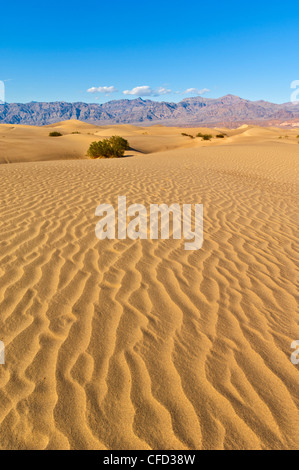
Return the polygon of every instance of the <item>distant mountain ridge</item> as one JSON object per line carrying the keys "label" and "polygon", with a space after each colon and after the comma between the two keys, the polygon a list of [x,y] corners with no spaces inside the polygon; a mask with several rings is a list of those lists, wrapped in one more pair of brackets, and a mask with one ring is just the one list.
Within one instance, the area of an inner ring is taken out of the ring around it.
{"label": "distant mountain ridge", "polygon": [[39,102],[33,102],[24,104],[16,103],[0,104],[0,123],[32,125],[43,126],[66,120],[74,119],[93,124],[101,125],[124,124],[147,125],[154,124],[173,125],[177,126],[188,125],[192,126],[199,125],[224,125],[228,127],[249,123],[264,125],[278,125],[284,122],[290,123],[299,119],[299,105],[294,103],[276,104],[264,101],[250,101],[230,94],[217,99],[199,97],[187,98],[177,103],[152,101],[139,98],[130,100],[126,99],[110,101],[103,104],[89,104],[81,102],[74,103],[58,102],[47,103]]}

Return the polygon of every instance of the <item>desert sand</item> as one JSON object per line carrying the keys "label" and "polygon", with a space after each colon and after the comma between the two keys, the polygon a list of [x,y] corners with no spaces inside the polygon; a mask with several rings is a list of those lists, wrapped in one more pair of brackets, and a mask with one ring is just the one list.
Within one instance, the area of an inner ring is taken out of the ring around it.
{"label": "desert sand", "polygon": [[[298,131],[247,126],[226,132],[228,137],[207,142],[182,136],[181,132],[196,133],[204,130],[161,127],[138,128],[131,126],[96,127],[74,121],[41,128],[7,125],[0,125],[0,163],[0,202],[0,338],[5,344],[6,362],[0,368],[0,449],[299,449],[299,368],[290,361],[292,341],[299,339],[297,302],[298,260],[296,253],[296,217],[298,166]],[[204,204],[204,242],[201,251],[184,251],[184,240],[98,240],[95,236],[95,209],[101,202],[116,204],[118,195],[126,195],[129,203]],[[89,142],[115,134],[127,137],[133,149],[127,152],[127,159],[90,160],[85,157]],[[58,138],[47,137],[51,130],[60,130],[63,136]],[[220,130],[210,128],[209,133],[216,135]]]}
{"label": "desert sand", "polygon": [[[167,127],[156,125],[149,127],[140,127],[129,125],[97,126],[73,120],[41,127],[4,124],[0,125],[0,163],[33,162],[37,161],[87,159],[86,152],[91,142],[109,137],[113,135],[120,135],[129,140],[131,148],[129,155],[140,155],[170,150],[228,144],[261,142],[298,144],[299,129],[266,128],[244,125],[236,129],[212,129],[200,127],[196,128]],[[181,134],[185,133],[195,137],[199,132],[203,134],[210,134],[214,137],[212,141],[204,141],[200,138],[192,139]],[[62,137],[49,137],[49,133],[55,131],[61,133]],[[216,139],[215,135],[224,133],[226,135],[225,139]]]}

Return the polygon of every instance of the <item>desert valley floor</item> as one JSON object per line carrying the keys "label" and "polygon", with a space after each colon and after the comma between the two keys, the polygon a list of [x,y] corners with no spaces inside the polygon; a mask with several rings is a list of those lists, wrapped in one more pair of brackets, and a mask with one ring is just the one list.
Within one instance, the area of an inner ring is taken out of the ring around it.
{"label": "desert valley floor", "polygon": [[[299,338],[297,299],[298,266],[297,233],[298,130],[249,127],[226,131],[227,137],[206,142],[180,135],[187,130],[174,128],[121,126],[110,128],[92,126],[74,121],[42,127],[0,125],[0,339],[5,345],[5,365],[0,365],[0,449],[299,449],[299,366],[291,363],[291,343]],[[95,235],[95,209],[101,203],[117,204],[118,195],[126,195],[128,203],[204,204],[204,242],[201,251],[184,251],[184,240],[98,240]],[[90,160],[84,156],[90,142],[112,134],[124,135],[133,147],[126,158]],[[47,137],[52,129],[60,129],[63,136],[58,138]],[[195,135],[198,129],[188,129]],[[214,135],[221,131],[209,130]]]}

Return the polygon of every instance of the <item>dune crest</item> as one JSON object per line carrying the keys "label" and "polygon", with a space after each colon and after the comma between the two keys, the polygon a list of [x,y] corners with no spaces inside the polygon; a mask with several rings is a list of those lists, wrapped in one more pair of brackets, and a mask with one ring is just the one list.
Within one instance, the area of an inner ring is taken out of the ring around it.
{"label": "dune crest", "polygon": [[[295,449],[299,447],[299,368],[290,362],[290,343],[299,338],[298,315],[296,311],[296,283],[298,276],[295,253],[296,169],[299,151],[296,146],[274,140],[245,145],[237,132],[226,145],[186,148],[122,159],[33,162],[1,165],[0,264],[0,339],[5,343],[6,363],[0,366],[0,449]],[[129,203],[204,203],[204,244],[202,250],[191,252],[183,250],[184,240],[98,240],[95,236],[95,209],[100,202],[116,203],[118,195],[126,195]],[[80,139],[79,135],[67,135],[61,139]]]}
{"label": "dune crest", "polygon": [[[131,148],[126,155],[141,155],[186,148],[197,148],[209,146],[218,146],[229,145],[236,143],[252,144],[266,142],[271,143],[275,142],[279,143],[298,144],[298,129],[289,130],[274,128],[265,128],[246,125],[236,129],[212,128],[201,127],[189,128],[167,127],[160,125],[156,125],[149,127],[144,127],[129,125],[98,126],[71,119],[42,127],[0,124],[0,163],[9,163],[43,161],[85,159],[87,151],[91,142],[108,138],[114,135],[120,135],[128,140]],[[196,137],[198,133],[213,135],[213,140],[204,142],[200,137]],[[49,137],[49,132],[58,131],[63,136],[53,138]],[[215,137],[220,134],[225,134],[225,139],[219,139]]]}

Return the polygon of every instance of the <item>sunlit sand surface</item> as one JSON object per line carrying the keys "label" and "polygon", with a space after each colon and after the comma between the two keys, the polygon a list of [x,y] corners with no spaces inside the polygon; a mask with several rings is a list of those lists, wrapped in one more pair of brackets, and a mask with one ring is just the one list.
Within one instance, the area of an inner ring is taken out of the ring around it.
{"label": "sunlit sand surface", "polygon": [[[0,366],[0,449],[295,449],[299,447],[299,368],[291,363],[291,343],[299,338],[296,282],[298,278],[296,250],[298,131],[245,127],[227,132],[228,137],[207,142],[182,136],[184,129],[160,127],[140,128],[125,126],[105,128],[70,122],[42,128],[0,125],[0,162],[9,164],[0,164],[0,339],[5,343],[6,363]],[[95,235],[95,209],[102,202],[117,204],[118,195],[126,195],[128,203],[204,204],[204,244],[200,251],[184,251],[184,240],[98,240]],[[126,159],[88,160],[85,155],[90,142],[115,133],[127,137],[132,148]],[[64,133],[59,139],[47,137],[53,129]],[[201,129],[187,129],[195,135]],[[208,131],[214,135],[221,131],[212,129]]]}

